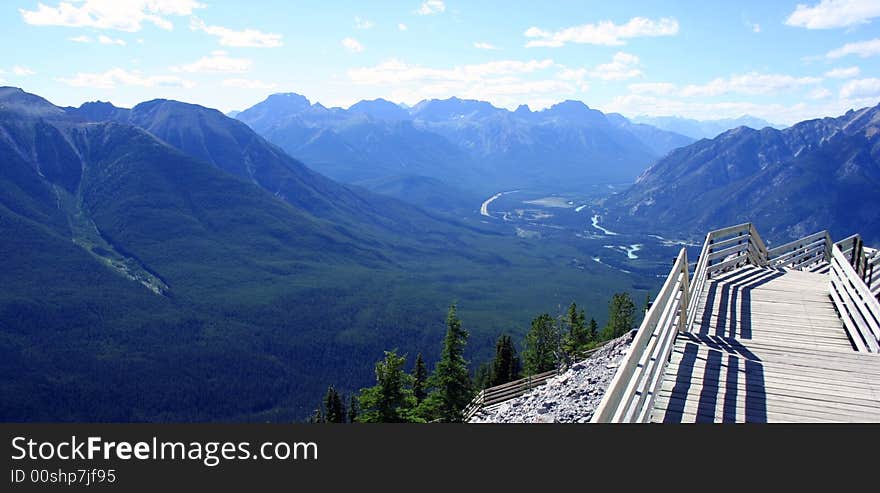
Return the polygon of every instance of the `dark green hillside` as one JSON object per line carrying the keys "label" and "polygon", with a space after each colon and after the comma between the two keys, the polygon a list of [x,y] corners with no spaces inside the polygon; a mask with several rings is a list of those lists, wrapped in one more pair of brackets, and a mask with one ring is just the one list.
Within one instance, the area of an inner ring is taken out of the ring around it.
{"label": "dark green hillside", "polygon": [[[461,228],[461,224],[449,224],[448,220],[425,212],[384,196],[367,192],[359,188],[344,186],[313,171],[261,137],[240,121],[229,118],[216,110],[190,104],[166,100],[154,100],[137,105],[130,110],[96,111],[94,103],[85,104],[77,109],[70,109],[69,114],[77,118],[88,120],[109,115],[116,121],[141,127],[170,145],[188,155],[211,163],[225,171],[257,185],[294,206],[322,218],[357,229],[374,228],[380,237],[390,235],[434,234],[436,241],[443,241],[442,234],[456,234]],[[364,165],[357,158],[353,162]]]}
{"label": "dark green hillside", "polygon": [[[55,111],[46,100],[12,90],[0,93],[0,361],[1,419],[9,421],[128,421],[303,420],[331,380],[343,391],[361,388],[372,380],[371,363],[390,346],[412,354],[434,348],[444,332],[443,317],[449,302],[456,299],[473,335],[469,351],[482,360],[489,356],[499,331],[522,335],[532,315],[576,300],[593,315],[601,316],[611,292],[632,289],[633,280],[590,262],[584,270],[572,268],[572,258],[585,257],[577,246],[489,234],[387,198],[344,187],[314,173],[260,139],[225,151],[239,157],[222,166],[179,141],[180,148],[131,123],[91,123],[81,115]],[[265,182],[235,173],[235,163],[266,155]],[[208,155],[236,140],[234,133],[208,132],[211,126],[186,129],[196,136],[214,135]],[[271,183],[297,194],[293,198],[274,193]]]}

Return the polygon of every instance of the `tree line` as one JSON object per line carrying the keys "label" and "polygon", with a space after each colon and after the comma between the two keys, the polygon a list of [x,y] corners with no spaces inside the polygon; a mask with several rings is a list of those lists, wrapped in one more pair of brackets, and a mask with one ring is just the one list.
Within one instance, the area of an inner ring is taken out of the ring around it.
{"label": "tree line", "polygon": [[464,353],[469,335],[458,316],[455,303],[450,306],[446,318],[446,332],[434,371],[429,374],[423,355],[417,354],[411,372],[405,370],[407,357],[396,350],[385,351],[384,358],[375,364],[376,384],[346,398],[331,385],[309,421],[317,423],[425,422],[463,422],[463,411],[479,390],[510,382],[528,376],[567,366],[604,342],[621,336],[636,326],[636,309],[629,292],[615,293],[609,303],[608,322],[600,332],[594,317],[587,321],[585,312],[572,302],[565,313],[556,317],[543,313],[534,318],[522,342],[522,355],[518,352],[511,336],[504,333],[497,338],[494,357],[478,366],[472,375]]}

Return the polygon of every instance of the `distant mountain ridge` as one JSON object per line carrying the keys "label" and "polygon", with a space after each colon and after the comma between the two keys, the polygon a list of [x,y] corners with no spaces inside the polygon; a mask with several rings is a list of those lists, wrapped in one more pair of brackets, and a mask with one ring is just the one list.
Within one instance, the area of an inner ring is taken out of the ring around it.
{"label": "distant mountain ridge", "polygon": [[[656,159],[672,149],[693,142],[690,138],[630,121],[619,115],[605,115],[579,101],[565,101],[544,110],[533,112],[525,105],[512,112],[481,101],[455,98],[426,100],[408,108],[380,99],[358,102],[348,109],[324,107],[294,93],[274,95],[235,116],[269,140],[321,172],[340,181],[368,186],[381,182],[388,191],[389,180],[421,177],[438,180],[449,190],[458,189],[462,195],[493,193],[500,189],[524,186],[573,189],[598,182],[627,182],[633,179]],[[399,195],[401,199],[428,204],[421,195]]]}
{"label": "distant mountain ridge", "polygon": [[773,124],[762,119],[748,115],[744,115],[737,118],[706,120],[699,120],[673,116],[652,116],[640,115],[631,119],[633,122],[650,125],[654,127],[687,136],[696,140],[704,138],[713,138],[728,130],[743,126],[758,130],[768,127],[779,129],[785,129],[785,125]]}
{"label": "distant mountain ridge", "polygon": [[647,170],[630,189],[607,200],[608,222],[659,232],[702,234],[713,228],[752,220],[766,236],[777,240],[792,239],[826,228],[837,238],[859,232],[870,242],[880,241],[880,138],[880,105],[847,112],[839,117],[804,121],[783,130],[740,127],[676,150]]}

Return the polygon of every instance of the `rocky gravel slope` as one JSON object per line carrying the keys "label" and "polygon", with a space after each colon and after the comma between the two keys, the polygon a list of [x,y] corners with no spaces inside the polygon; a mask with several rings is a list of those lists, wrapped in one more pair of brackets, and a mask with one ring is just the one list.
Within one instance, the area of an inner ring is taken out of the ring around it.
{"label": "rocky gravel slope", "polygon": [[618,367],[630,345],[635,331],[633,331],[606,344],[588,358],[574,364],[565,372],[547,381],[545,385],[537,388],[522,396],[505,402],[491,409],[481,411],[471,418],[470,423],[584,423],[589,421],[599,404]]}

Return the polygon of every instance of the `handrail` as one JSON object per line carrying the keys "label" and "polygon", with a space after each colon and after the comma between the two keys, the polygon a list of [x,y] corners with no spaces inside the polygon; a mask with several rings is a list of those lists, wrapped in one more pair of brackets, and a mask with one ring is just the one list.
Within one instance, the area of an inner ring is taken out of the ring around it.
{"label": "handrail", "polygon": [[786,267],[796,269],[807,268],[819,262],[830,260],[832,243],[829,232],[824,230],[774,248],[768,251],[769,265],[773,267]]}
{"label": "handrail", "polygon": [[874,266],[880,263],[877,252],[863,247],[860,236],[855,235],[834,244],[832,254],[829,289],[832,300],[843,322],[848,335],[857,351],[876,353],[880,352],[880,304],[877,293],[871,286],[878,281],[872,279]]}
{"label": "handrail", "polygon": [[865,248],[868,269],[866,279],[864,279],[874,297],[880,301],[880,250],[868,248]]}
{"label": "handrail", "polygon": [[676,333],[684,328],[688,317],[688,266],[686,249],[682,248],[664,284],[636,333],[628,351],[593,416],[590,422],[645,422],[649,419],[655,396],[662,381],[663,372],[672,350]]}
{"label": "handrail", "polygon": [[558,370],[554,369],[549,371],[529,376],[497,386],[484,389],[477,394],[463,411],[464,421],[467,421],[483,408],[517,397],[523,394],[529,390],[543,384],[548,380],[559,374]]}

